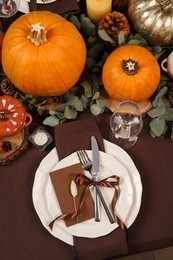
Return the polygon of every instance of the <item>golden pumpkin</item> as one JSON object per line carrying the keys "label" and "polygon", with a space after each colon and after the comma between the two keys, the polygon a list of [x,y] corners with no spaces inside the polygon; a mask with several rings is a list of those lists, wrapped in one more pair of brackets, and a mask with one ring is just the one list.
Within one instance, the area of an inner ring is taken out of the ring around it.
{"label": "golden pumpkin", "polygon": [[141,34],[144,38],[154,45],[164,46],[169,45],[173,46],[173,0],[129,0],[128,16],[132,22],[133,25],[136,31]]}
{"label": "golden pumpkin", "polygon": [[109,95],[119,101],[130,100],[137,102],[143,101],[147,99],[154,93],[157,88],[160,81],[160,68],[158,63],[154,56],[146,49],[143,47],[135,45],[125,45],[118,48],[111,53],[108,57],[103,67],[102,74],[102,78],[103,84],[105,88]]}
{"label": "golden pumpkin", "polygon": [[2,48],[2,64],[4,72],[12,83],[19,89],[25,93],[28,93],[37,96],[54,96],[63,94],[71,88],[78,80],[84,68],[86,60],[86,48],[85,43],[81,35],[73,24],[56,14],[48,11],[35,11],[22,16],[12,23],[5,35]]}

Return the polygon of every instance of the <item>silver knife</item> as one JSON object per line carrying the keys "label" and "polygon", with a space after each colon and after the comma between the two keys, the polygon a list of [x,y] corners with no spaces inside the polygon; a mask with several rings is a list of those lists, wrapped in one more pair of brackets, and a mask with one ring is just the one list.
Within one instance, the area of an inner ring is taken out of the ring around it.
{"label": "silver knife", "polygon": [[[94,136],[92,136],[91,139],[92,154],[93,158],[92,171],[92,178],[94,182],[97,182],[97,175],[99,171],[99,151],[98,147],[97,142]],[[95,221],[98,222],[100,221],[99,213],[99,209],[98,198],[97,190],[96,186],[98,185],[94,185],[94,209]]]}
{"label": "silver knife", "polygon": [[[98,185],[95,185],[94,188],[94,203],[95,215],[95,219],[96,221],[100,221],[96,219],[99,219],[98,202],[98,195],[100,199],[111,224],[115,223],[115,221],[108,207],[100,190]],[[97,181],[97,176],[99,172],[99,150],[96,138],[93,136],[91,137],[92,153],[93,159],[92,172],[92,176],[94,181]]]}

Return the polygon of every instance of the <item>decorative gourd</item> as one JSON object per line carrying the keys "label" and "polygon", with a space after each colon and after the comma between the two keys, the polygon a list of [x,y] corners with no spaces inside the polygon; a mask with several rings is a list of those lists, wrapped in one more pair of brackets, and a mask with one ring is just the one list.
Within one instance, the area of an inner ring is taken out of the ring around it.
{"label": "decorative gourd", "polygon": [[129,0],[113,0],[112,3],[113,8],[114,10],[122,12],[127,10],[128,6],[128,4]]}
{"label": "decorative gourd", "polygon": [[21,102],[17,99],[12,97],[13,96],[6,95],[2,95],[4,96],[0,96],[0,138],[14,135],[18,133],[19,131],[25,127],[30,125],[32,121],[32,116],[28,113],[26,112],[24,107]]}
{"label": "decorative gourd", "polygon": [[111,53],[108,57],[103,67],[102,76],[103,85],[110,96],[114,98],[119,101],[130,100],[137,102],[143,101],[149,98],[154,92],[158,86],[160,79],[160,68],[158,63],[154,56],[146,49],[143,47],[135,45],[125,45],[118,48]]}
{"label": "decorative gourd", "polygon": [[48,11],[35,11],[22,16],[12,23],[5,35],[2,50],[2,64],[4,72],[12,83],[19,89],[25,93],[28,93],[37,96],[54,96],[63,94],[71,88],[78,80],[84,68],[86,60],[86,45],[81,35],[73,24],[56,14]]}
{"label": "decorative gourd", "polygon": [[136,31],[141,34],[144,38],[154,45],[164,46],[169,45],[173,46],[173,0],[129,0],[128,16],[131,20]]}

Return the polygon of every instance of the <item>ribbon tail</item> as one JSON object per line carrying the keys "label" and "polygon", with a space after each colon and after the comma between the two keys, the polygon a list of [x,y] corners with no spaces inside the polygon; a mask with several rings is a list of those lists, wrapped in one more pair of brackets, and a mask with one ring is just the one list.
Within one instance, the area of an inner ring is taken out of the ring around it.
{"label": "ribbon tail", "polygon": [[120,227],[121,229],[126,230],[127,230],[127,229],[125,225],[121,219],[115,214],[115,208],[118,198],[119,194],[117,189],[116,188],[115,186],[115,190],[114,195],[112,201],[111,205],[112,203],[112,212],[115,220]]}

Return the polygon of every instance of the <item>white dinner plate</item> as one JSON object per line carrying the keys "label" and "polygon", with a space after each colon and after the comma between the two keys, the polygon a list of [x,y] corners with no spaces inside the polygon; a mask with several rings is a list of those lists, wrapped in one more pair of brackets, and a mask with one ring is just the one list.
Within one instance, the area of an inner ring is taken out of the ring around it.
{"label": "white dinner plate", "polygon": [[[93,218],[73,226],[67,228],[63,220],[59,220],[55,222],[53,230],[50,230],[48,224],[56,217],[61,214],[61,210],[55,194],[54,189],[49,176],[50,172],[78,162],[78,158],[76,153],[70,155],[59,162],[55,147],[42,161],[36,172],[33,188],[33,201],[35,209],[44,227],[54,236],[71,245],[73,245],[73,235],[85,237],[97,237],[105,235],[109,233],[119,226],[116,223],[111,225],[104,211],[101,206],[101,221],[96,223]],[[120,178],[120,193],[116,207],[116,214],[121,218],[128,228],[134,221],[139,211],[141,202],[142,188],[140,176],[133,162],[127,153],[119,147],[105,140],[104,143],[106,153],[100,152],[100,160],[101,170],[99,174],[100,179],[117,174]],[[113,188],[101,188],[107,204],[110,204],[113,194]],[[91,150],[87,152],[91,157]],[[84,173],[89,177],[87,172]]]}

